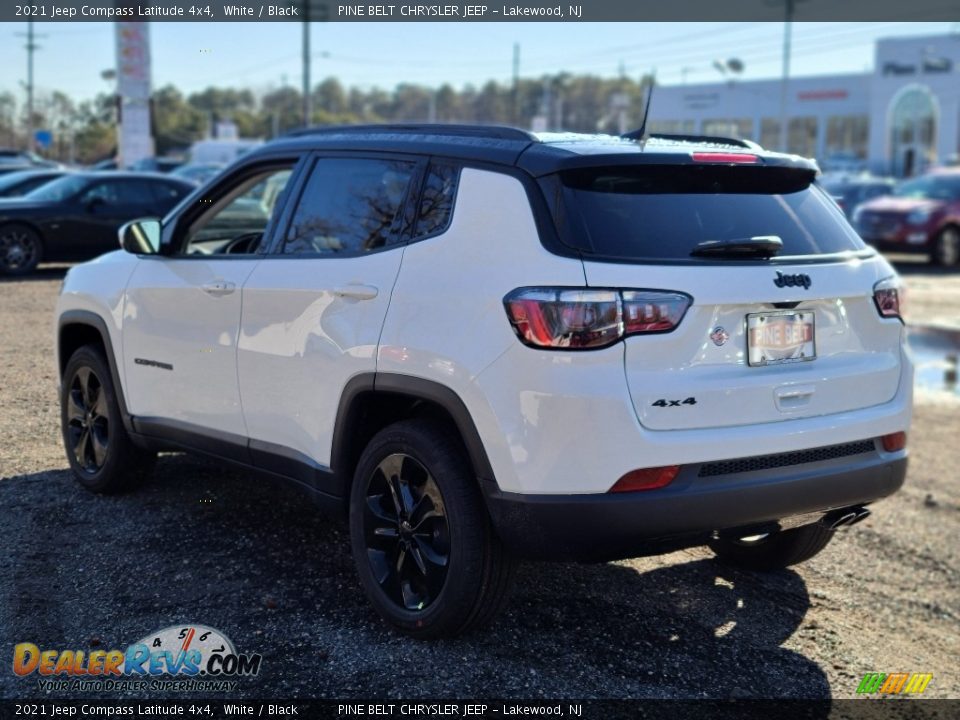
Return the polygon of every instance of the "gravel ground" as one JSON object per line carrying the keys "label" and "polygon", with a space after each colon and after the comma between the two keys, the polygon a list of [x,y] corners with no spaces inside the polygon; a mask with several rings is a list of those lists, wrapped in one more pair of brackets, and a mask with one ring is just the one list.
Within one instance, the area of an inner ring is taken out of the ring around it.
{"label": "gravel ground", "polygon": [[[60,445],[50,316],[62,272],[47,270],[31,280],[0,282],[0,464],[0,523],[7,546],[0,556],[0,663],[9,668],[14,643],[30,641],[47,648],[113,649],[170,624],[196,622],[222,629],[241,651],[264,655],[260,676],[243,682],[235,696],[260,697],[593,697],[850,697],[865,672],[923,671],[935,674],[926,696],[960,698],[956,661],[960,654],[960,505],[956,469],[960,460],[960,401],[942,394],[925,394],[917,406],[909,478],[904,491],[875,507],[873,517],[844,533],[818,557],[794,570],[758,575],[725,569],[705,549],[602,565],[523,565],[509,609],[489,631],[457,641],[419,643],[386,632],[364,599],[354,573],[343,527],[319,515],[297,490],[186,455],[163,455],[150,482],[122,497],[98,497],[81,490],[70,477]],[[912,319],[960,321],[960,275],[931,275],[924,266],[907,265]],[[0,697],[38,697],[36,679],[23,680],[0,670]]]}

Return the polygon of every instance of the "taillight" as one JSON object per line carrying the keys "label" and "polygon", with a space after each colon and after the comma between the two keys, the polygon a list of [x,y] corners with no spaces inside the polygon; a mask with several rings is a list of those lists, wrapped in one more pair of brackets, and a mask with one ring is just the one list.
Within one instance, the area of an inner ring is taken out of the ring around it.
{"label": "taillight", "polygon": [[874,301],[879,312],[882,317],[893,317],[902,319],[903,290],[897,278],[891,277],[876,283],[873,289],[874,293]]}
{"label": "taillight", "polygon": [[671,483],[677,476],[680,470],[680,466],[666,466],[662,467],[646,468],[631,471],[622,476],[608,491],[612,493],[641,491],[661,488]]}
{"label": "taillight", "polygon": [[512,326],[520,340],[531,347],[561,349],[595,349],[612,345],[624,337],[636,334],[670,332],[680,323],[692,300],[687,294],[672,292],[602,289],[536,288],[519,288],[504,297],[504,304]]}

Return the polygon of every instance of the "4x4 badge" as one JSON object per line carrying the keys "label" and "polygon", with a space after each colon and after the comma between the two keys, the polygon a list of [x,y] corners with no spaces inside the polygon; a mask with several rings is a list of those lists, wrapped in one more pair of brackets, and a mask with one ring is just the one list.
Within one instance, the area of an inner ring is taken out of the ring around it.
{"label": "4x4 badge", "polygon": [[812,283],[812,279],[806,274],[802,274],[785,275],[778,271],[776,277],[773,281],[777,287],[792,287],[799,286],[808,289]]}

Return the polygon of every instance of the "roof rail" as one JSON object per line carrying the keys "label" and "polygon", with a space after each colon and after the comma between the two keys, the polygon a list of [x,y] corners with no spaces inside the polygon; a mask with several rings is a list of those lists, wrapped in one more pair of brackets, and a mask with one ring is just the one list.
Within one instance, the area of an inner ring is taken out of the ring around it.
{"label": "roof rail", "polygon": [[675,134],[653,133],[647,137],[681,142],[702,143],[707,143],[728,145],[757,150],[758,146],[750,141],[719,136],[684,134]]}
{"label": "roof rail", "polygon": [[375,124],[320,126],[303,128],[286,133],[284,137],[294,137],[330,134],[352,134],[375,133],[404,134],[422,134],[448,136],[471,137],[530,142],[538,140],[532,133],[513,127],[494,125],[474,125],[435,123],[409,123],[391,124]]}

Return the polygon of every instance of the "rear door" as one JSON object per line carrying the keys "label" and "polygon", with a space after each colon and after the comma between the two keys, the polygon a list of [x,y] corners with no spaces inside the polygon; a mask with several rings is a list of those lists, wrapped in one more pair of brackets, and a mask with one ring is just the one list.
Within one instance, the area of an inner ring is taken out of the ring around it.
{"label": "rear door", "polygon": [[[669,333],[633,336],[625,339],[625,370],[632,399],[642,425],[655,430],[725,427],[841,413],[891,401],[899,386],[902,322],[880,318],[872,296],[875,283],[893,274],[887,262],[869,252],[835,205],[802,171],[731,167],[687,168],[603,169],[567,173],[562,190],[568,219],[567,240],[584,248],[586,282],[592,286],[684,291],[694,302],[679,327]],[[773,236],[784,244],[773,258],[731,254],[702,257],[690,254],[698,244]]]}
{"label": "rear door", "polygon": [[409,203],[418,186],[422,163],[415,159],[379,156],[319,155],[314,158],[278,245],[254,270],[243,288],[243,311],[239,342],[238,370],[242,401],[254,462],[263,467],[310,481],[315,469],[329,467],[333,430],[341,394],[351,377],[375,371],[378,342],[401,261],[410,218]]}

